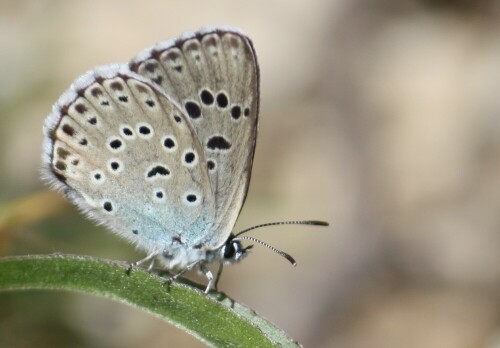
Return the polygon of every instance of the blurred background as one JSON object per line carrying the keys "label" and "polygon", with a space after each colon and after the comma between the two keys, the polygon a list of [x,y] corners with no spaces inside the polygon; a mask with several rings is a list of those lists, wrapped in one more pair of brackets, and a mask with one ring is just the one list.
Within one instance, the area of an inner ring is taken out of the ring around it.
{"label": "blurred background", "polygon": [[[388,348],[438,347],[443,348],[500,348],[500,4],[496,1],[440,0],[365,0],[147,1],[0,1],[0,202],[7,202],[45,189],[39,178],[43,120],[53,104],[76,77],[96,65],[127,61],[142,49],[154,43],[206,25],[226,24],[241,27],[254,41],[262,72],[260,128],[250,191],[236,228],[272,221],[307,218],[328,220],[330,228],[290,227],[262,229],[252,234],[292,254],[300,264],[295,268],[264,248],[255,247],[250,257],[237,266],[226,267],[220,286],[228,295],[258,311],[307,347]],[[176,328],[139,311],[111,301],[80,294],[32,291],[0,294],[0,347],[203,347],[201,343]],[[0,239],[1,256],[62,252],[133,261],[144,256],[121,240],[84,219],[72,206],[55,216],[35,224],[5,231]]]}

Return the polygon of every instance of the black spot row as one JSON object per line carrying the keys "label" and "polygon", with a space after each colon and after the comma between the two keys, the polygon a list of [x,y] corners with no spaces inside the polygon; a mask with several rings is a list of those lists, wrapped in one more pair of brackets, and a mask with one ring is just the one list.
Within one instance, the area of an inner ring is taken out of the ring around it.
{"label": "black spot row", "polygon": [[[200,99],[203,104],[209,106],[213,104],[216,100],[218,108],[226,108],[229,103],[229,99],[227,95],[223,92],[219,92],[216,97],[207,89],[203,89],[200,94]],[[250,113],[250,109],[248,107],[243,110],[240,105],[234,105],[231,109],[231,115],[235,120],[239,119],[242,114],[248,117]],[[198,105],[192,102],[187,102],[195,105],[190,105],[191,112],[195,112],[194,117],[191,114],[187,108],[186,104],[186,109],[191,117],[196,118],[201,115],[201,109],[199,113],[198,113],[196,108],[199,108]]]}
{"label": "black spot row", "polygon": [[196,201],[197,200],[197,196],[193,194],[188,194],[186,197],[187,201],[192,203]]}
{"label": "black spot row", "polygon": [[228,106],[229,102],[228,96],[223,92],[219,92],[215,98],[209,90],[205,89],[201,91],[200,95],[200,99],[204,105],[210,106],[211,105],[216,101],[217,102],[217,106],[221,108],[225,108]]}

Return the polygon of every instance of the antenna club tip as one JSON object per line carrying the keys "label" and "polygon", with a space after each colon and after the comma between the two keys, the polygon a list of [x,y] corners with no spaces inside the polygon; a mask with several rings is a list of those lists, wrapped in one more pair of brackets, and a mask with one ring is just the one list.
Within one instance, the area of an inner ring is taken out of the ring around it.
{"label": "antenna club tip", "polygon": [[315,220],[311,220],[310,222],[309,220],[309,224],[319,226],[329,226],[330,224],[328,222],[324,221]]}
{"label": "antenna club tip", "polygon": [[297,263],[293,257],[288,254],[284,253],[281,253],[281,255],[287,259],[294,267],[298,264]]}

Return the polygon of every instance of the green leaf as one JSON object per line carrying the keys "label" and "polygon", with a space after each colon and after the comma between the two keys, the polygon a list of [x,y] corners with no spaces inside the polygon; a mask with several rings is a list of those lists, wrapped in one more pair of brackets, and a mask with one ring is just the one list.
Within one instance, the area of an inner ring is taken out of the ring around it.
{"label": "green leaf", "polygon": [[83,292],[106,297],[141,309],[171,323],[196,337],[208,345],[220,347],[272,347],[276,346],[295,347],[300,346],[288,337],[285,333],[250,309],[219,293],[213,292],[208,295],[190,285],[176,282],[166,286],[164,279],[139,269],[127,273],[128,263],[72,255],[51,255],[49,256],[33,256],[9,257],[0,259],[0,290],[43,289],[68,290]]}

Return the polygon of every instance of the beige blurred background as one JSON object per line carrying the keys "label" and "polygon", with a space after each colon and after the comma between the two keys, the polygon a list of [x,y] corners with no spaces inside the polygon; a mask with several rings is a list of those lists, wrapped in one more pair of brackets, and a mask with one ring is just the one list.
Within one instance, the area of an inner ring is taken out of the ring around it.
{"label": "beige blurred background", "polygon": [[[254,235],[292,254],[300,263],[296,269],[266,249],[256,248],[242,264],[226,268],[220,288],[239,302],[247,304],[308,347],[437,348],[500,348],[500,6],[497,1],[376,0],[138,1],[0,1],[0,201],[5,202],[43,189],[39,174],[42,123],[51,106],[76,77],[96,65],[126,61],[142,49],[154,43],[206,25],[228,24],[240,27],[254,40],[262,73],[260,129],[249,196],[236,227],[284,219],[312,218],[329,220],[331,228],[285,227],[255,231]],[[85,295],[54,292],[0,293],[0,347],[202,347],[201,343],[164,322],[123,305]],[[134,261],[144,255],[83,218],[71,207],[61,214],[38,224],[9,231],[0,248],[2,255],[63,252]]]}

